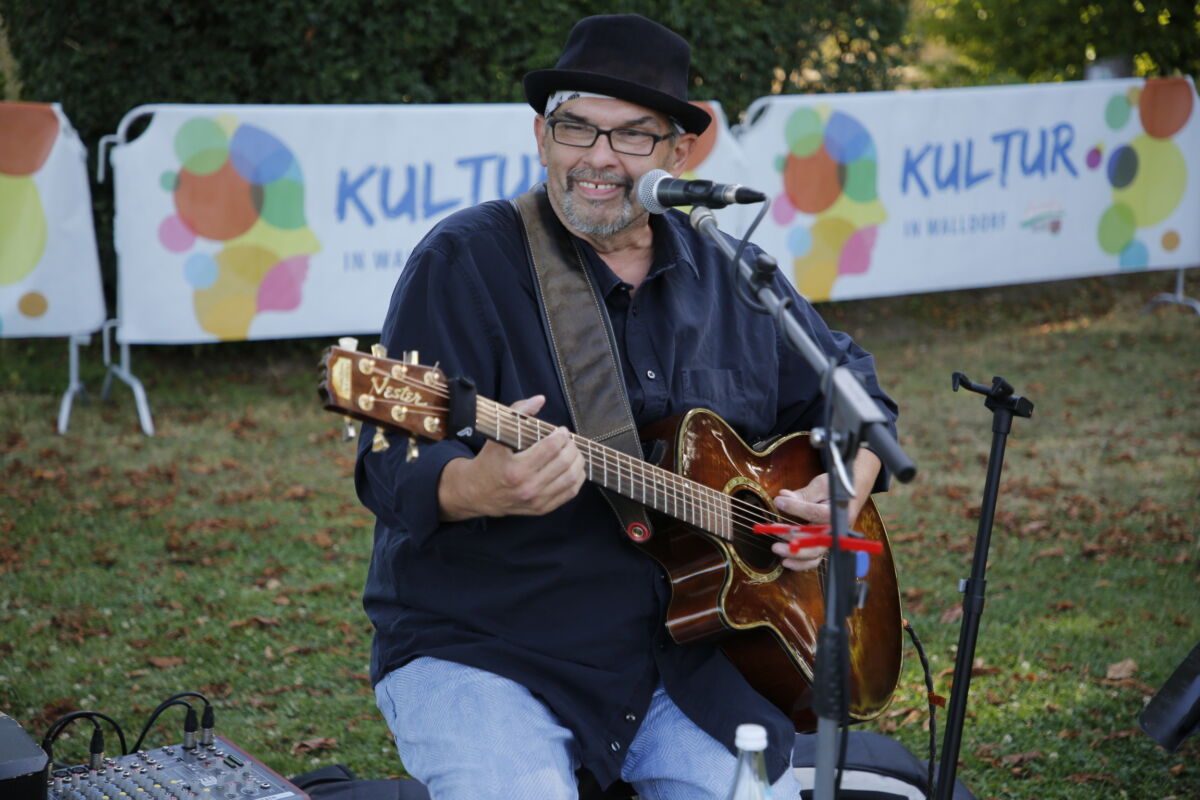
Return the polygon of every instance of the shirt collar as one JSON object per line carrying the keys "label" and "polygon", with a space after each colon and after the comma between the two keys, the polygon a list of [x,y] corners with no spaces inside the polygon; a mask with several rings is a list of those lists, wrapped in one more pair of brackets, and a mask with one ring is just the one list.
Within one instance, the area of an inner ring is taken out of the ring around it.
{"label": "shirt collar", "polygon": [[[654,237],[655,249],[654,260],[647,275],[647,280],[665,273],[681,264],[686,266],[697,280],[701,277],[691,247],[681,230],[688,225],[687,217],[678,212],[671,211],[662,215],[650,215],[650,223]],[[578,237],[574,238],[585,247],[584,251],[592,267],[593,274],[599,285],[601,296],[606,297],[623,281],[612,271],[589,243]]]}

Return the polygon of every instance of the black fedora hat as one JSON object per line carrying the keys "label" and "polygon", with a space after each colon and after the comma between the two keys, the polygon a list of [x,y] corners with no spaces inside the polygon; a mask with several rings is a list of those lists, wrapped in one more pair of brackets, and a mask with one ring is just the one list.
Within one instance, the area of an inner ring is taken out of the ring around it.
{"label": "black fedora hat", "polygon": [[526,74],[523,83],[527,100],[540,115],[550,94],[562,88],[607,95],[664,113],[678,121],[685,131],[698,134],[706,129],[712,119],[706,110],[688,103],[686,92],[691,48],[685,39],[663,26],[637,14],[592,16],[583,19],[572,28],[561,56],[553,69],[535,70]]}

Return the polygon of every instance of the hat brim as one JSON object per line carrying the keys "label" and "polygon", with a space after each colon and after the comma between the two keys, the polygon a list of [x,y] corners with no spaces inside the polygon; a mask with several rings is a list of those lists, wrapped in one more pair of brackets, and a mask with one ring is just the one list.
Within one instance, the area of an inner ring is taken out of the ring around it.
{"label": "hat brim", "polygon": [[700,134],[707,129],[712,119],[708,111],[664,93],[644,86],[607,75],[578,70],[545,69],[532,71],[525,75],[523,81],[526,98],[533,109],[541,114],[551,93],[561,89],[570,89],[606,95],[662,112],[679,122],[686,132]]}

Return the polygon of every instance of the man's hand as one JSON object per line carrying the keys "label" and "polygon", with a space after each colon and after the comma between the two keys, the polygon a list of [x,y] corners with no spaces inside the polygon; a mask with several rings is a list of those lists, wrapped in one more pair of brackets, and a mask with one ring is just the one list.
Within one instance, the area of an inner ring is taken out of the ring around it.
{"label": "man's hand", "polygon": [[[489,440],[474,458],[453,459],[444,466],[438,486],[439,517],[445,521],[457,521],[482,516],[543,515],[561,506],[577,494],[586,476],[584,460],[566,428],[558,428],[548,437],[519,453]],[[545,402],[545,396],[537,395],[512,404],[513,409],[529,415],[537,414]]]}
{"label": "man's hand", "polygon": [[[780,495],[773,500],[780,511],[810,523],[821,524],[830,522],[829,491],[829,477],[827,473],[822,473],[811,480],[807,486],[797,490],[782,490]],[[868,498],[882,464],[875,454],[861,448],[854,462],[855,497],[850,500],[848,508],[848,520],[852,524]],[[787,542],[777,542],[772,545],[772,552],[781,557],[783,565],[788,569],[799,571],[813,569],[821,563],[828,548],[806,548],[791,554]]]}

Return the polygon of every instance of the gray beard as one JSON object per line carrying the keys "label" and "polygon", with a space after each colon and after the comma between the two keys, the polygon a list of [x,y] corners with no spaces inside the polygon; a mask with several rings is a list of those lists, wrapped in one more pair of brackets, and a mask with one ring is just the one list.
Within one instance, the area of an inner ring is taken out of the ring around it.
{"label": "gray beard", "polygon": [[[564,194],[562,200],[562,212],[568,223],[577,231],[586,235],[601,238],[610,237],[620,232],[628,227],[634,222],[636,215],[628,189],[623,195],[621,213],[614,219],[605,223],[587,221],[582,218],[576,205],[574,193],[568,189]],[[584,179],[594,179],[591,175]]]}

